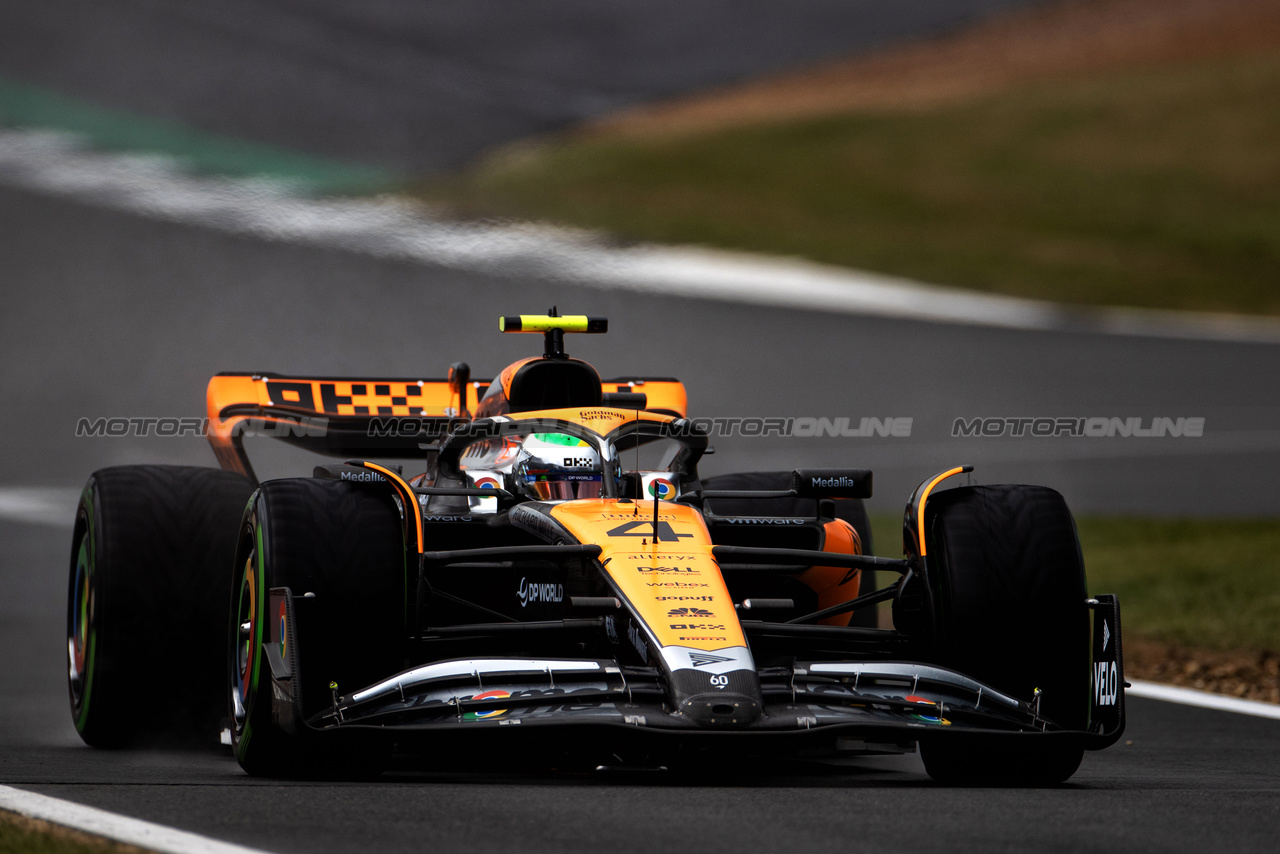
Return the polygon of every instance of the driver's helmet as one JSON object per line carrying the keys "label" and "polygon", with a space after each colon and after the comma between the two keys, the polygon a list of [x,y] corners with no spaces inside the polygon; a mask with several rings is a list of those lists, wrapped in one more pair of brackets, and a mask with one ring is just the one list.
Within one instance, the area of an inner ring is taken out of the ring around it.
{"label": "driver's helmet", "polygon": [[530,497],[542,500],[557,500],[601,497],[602,491],[602,461],[598,452],[587,442],[577,437],[558,433],[533,433],[524,440],[522,450],[514,471],[517,488]]}

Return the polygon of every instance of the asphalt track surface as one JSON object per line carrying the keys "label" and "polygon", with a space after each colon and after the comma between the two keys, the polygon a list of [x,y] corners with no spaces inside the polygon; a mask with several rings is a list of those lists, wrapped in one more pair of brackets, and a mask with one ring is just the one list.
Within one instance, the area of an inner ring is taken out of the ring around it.
{"label": "asphalt track surface", "polygon": [[1082,768],[1065,787],[1038,790],[950,789],[931,784],[915,756],[863,760],[847,769],[802,765],[737,770],[729,774],[503,772],[497,760],[478,761],[474,771],[447,773],[401,769],[374,782],[289,784],[247,778],[229,756],[216,753],[108,752],[85,748],[74,734],[65,708],[60,617],[64,593],[61,573],[70,529],[0,523],[5,550],[0,570],[0,648],[25,652],[5,658],[4,701],[0,706],[0,782],[253,847],[282,852],[463,850],[584,851],[803,851],[832,850],[923,851],[1271,851],[1280,814],[1280,722],[1131,698],[1126,738],[1110,750],[1086,755]]}
{"label": "asphalt track surface", "polygon": [[[1040,482],[1060,488],[1077,511],[1211,514],[1277,513],[1280,497],[1266,480],[1280,462],[1275,388],[1280,352],[1274,345],[984,329],[633,295],[452,270],[235,236],[0,187],[0,387],[1,487],[76,487],[98,466],[135,462],[212,463],[203,439],[75,439],[79,417],[180,417],[203,413],[205,381],[218,370],[438,376],[459,357],[485,377],[538,345],[537,339],[496,334],[495,315],[559,307],[613,318],[608,337],[571,339],[570,349],[605,372],[682,376],[696,415],[913,418],[910,439],[718,438],[707,472],[817,464],[867,466],[877,470],[877,507],[893,509],[921,477],[957,462],[976,462],[980,480]],[[286,785],[250,780],[224,755],[93,751],[78,744],[65,707],[63,614],[70,519],[61,525],[0,524],[0,781],[249,845],[283,851],[447,848],[585,850],[844,848],[982,850],[1003,849],[1272,850],[1277,817],[1278,722],[1132,700],[1127,744],[1090,756],[1069,786],[1045,791],[947,790],[928,783],[915,758],[871,761],[839,774],[802,767],[693,779],[665,775],[511,775],[485,766],[467,774],[405,773],[362,785]],[[431,75],[368,71],[385,50],[372,46],[343,65],[289,26],[254,30],[230,3],[224,21],[197,4],[123,3],[108,16],[93,3],[7,4],[0,34],[0,72],[116,106],[177,118],[209,130],[301,147],[323,138],[324,153],[415,169],[444,167],[493,144],[613,106],[851,48],[823,26],[808,46],[785,43],[746,61],[776,28],[762,11],[754,38],[695,63],[653,61],[671,43],[649,36],[651,71],[625,76],[602,47],[595,58],[535,46],[526,17],[504,14],[491,25],[526,48],[522,65],[495,48],[483,68],[503,70],[512,86],[484,83],[464,108],[409,88]],[[1039,416],[1205,417],[1201,439],[963,439],[950,436],[954,418]],[[360,120],[408,114],[415,103],[428,103],[430,118],[382,140]],[[456,58],[486,55],[445,23],[465,17],[464,4],[432,6]],[[311,462],[292,451],[250,449],[266,475],[306,471]],[[204,39],[237,44],[236,60],[209,79],[198,47]],[[280,54],[346,70],[340,82],[279,65]],[[635,4],[610,33],[628,39],[654,4]],[[520,95],[529,80],[561,86],[541,101]],[[921,26],[905,19],[880,28],[895,38]],[[280,51],[278,40],[289,35],[307,50]],[[914,15],[960,4],[910,4]],[[277,109],[296,96],[296,114]],[[158,686],[143,679],[139,699]]]}

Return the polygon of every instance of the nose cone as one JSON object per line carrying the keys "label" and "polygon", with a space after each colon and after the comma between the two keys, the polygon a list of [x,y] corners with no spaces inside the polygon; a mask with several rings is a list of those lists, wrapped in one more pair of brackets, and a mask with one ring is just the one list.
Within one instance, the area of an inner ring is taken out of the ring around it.
{"label": "nose cone", "polygon": [[746,726],[760,717],[761,709],[759,701],[745,694],[716,692],[695,694],[683,700],[679,706],[680,713],[701,726],[720,728],[728,728]]}

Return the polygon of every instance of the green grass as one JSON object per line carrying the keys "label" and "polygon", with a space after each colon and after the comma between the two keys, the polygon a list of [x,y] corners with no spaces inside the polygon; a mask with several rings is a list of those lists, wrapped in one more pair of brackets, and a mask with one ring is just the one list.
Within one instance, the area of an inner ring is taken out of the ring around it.
{"label": "green grass", "polygon": [[424,187],[423,196],[463,214],[531,218],[607,230],[623,238],[701,244],[792,255],[969,288],[1070,302],[1280,314],[1280,122],[1280,54],[1267,54],[1020,88],[961,104],[908,113],[864,113],[678,138],[570,138],[495,155],[469,171]]}
{"label": "green grass", "polygon": [[[1280,520],[1109,518],[1085,517],[1077,520],[1091,593],[1115,593],[1120,597],[1125,633],[1187,649],[1280,651]],[[875,552],[882,556],[900,557],[901,516],[872,515]]]}
{"label": "green grass", "polygon": [[137,852],[141,854],[141,849],[112,841],[54,827],[41,822],[31,822],[4,811],[0,811],[0,854],[110,854],[114,852]]}
{"label": "green grass", "polygon": [[1209,649],[1280,650],[1280,522],[1273,520],[1201,520],[1109,519],[1085,518],[1078,523],[1091,592],[1113,592],[1120,596],[1125,631],[1179,646]]}

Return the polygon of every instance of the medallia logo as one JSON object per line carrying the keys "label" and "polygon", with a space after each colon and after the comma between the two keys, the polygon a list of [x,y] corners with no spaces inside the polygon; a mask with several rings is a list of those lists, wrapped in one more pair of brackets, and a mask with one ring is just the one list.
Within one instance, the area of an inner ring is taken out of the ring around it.
{"label": "medallia logo", "polygon": [[382,476],[373,472],[344,470],[340,472],[340,480],[369,483],[376,482],[380,482],[384,480]]}

